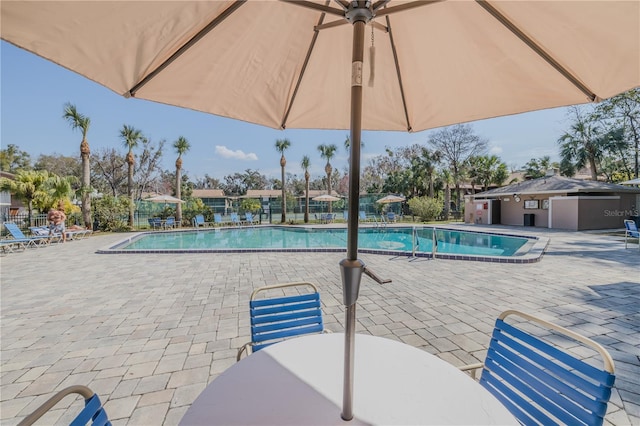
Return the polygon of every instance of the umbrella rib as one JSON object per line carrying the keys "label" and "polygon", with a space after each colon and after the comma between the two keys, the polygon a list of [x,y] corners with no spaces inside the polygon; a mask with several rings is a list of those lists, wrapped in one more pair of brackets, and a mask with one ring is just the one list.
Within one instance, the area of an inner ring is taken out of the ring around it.
{"label": "umbrella rib", "polygon": [[184,53],[237,10],[241,6],[245,4],[247,0],[237,0],[232,4],[219,15],[217,16],[208,24],[189,40],[172,54],[169,58],[162,63],[124,94],[125,97],[135,97],[135,93],[161,72],[177,59]]}
{"label": "umbrella rib", "polygon": [[590,101],[597,101],[601,99],[574,75],[557,61],[547,52],[531,38],[527,35],[504,15],[500,12],[486,0],[476,0],[476,3],[497,20],[530,48],[578,89],[585,94]]}
{"label": "umbrella rib", "polygon": [[[284,115],[280,125],[281,129],[285,129],[288,118],[296,98],[297,94],[302,82],[307,67],[316,42],[319,34],[319,28],[317,28],[321,26],[327,13],[323,12],[320,16],[317,24],[314,28],[314,33],[308,49],[301,69],[290,101],[287,107]],[[325,5],[328,6],[330,0],[326,0]],[[297,2],[293,4],[298,4]],[[286,1],[288,0],[281,0]]]}
{"label": "umbrella rib", "polygon": [[412,132],[412,126],[410,122],[407,105],[403,81],[399,64],[397,51],[395,43],[391,26],[390,18],[387,14],[386,19],[386,27],[389,34],[389,38],[393,54],[395,67],[401,95],[403,108],[408,132]]}

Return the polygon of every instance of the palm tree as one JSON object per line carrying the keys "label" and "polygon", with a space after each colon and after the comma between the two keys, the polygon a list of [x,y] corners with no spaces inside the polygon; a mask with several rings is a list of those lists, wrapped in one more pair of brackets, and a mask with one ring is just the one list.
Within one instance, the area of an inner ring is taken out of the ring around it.
{"label": "palm tree", "polygon": [[285,179],[285,173],[286,159],[283,153],[289,148],[291,144],[288,139],[280,139],[276,141],[275,146],[276,150],[281,153],[280,166],[281,164],[281,173],[282,181],[281,179],[282,191],[282,209],[281,222],[284,223],[286,222],[286,202]]}
{"label": "palm tree", "polygon": [[591,173],[592,180],[596,182],[598,173],[597,164],[601,157],[606,143],[608,139],[597,125],[595,125],[593,116],[585,116],[580,109],[574,107],[570,110],[574,117],[574,121],[570,129],[559,139],[561,160],[566,164],[570,163],[579,169],[589,164]]}
{"label": "palm tree", "polygon": [[[327,175],[327,193],[331,196],[331,175],[333,170],[330,161],[333,157],[338,147],[334,144],[327,145],[322,143],[318,148],[322,158],[327,160],[325,171]],[[328,212],[331,213],[332,211],[332,204],[330,201],[328,207]]]}
{"label": "palm tree", "polygon": [[51,178],[47,171],[19,171],[13,180],[6,178],[0,178],[0,191],[5,191],[9,192],[14,196],[27,204],[29,226],[33,226],[32,215],[35,200],[47,197],[46,188],[47,181]]}
{"label": "palm tree", "polygon": [[85,227],[89,228],[91,225],[91,200],[90,195],[91,191],[90,172],[90,148],[87,139],[87,135],[90,125],[90,118],[79,113],[74,105],[67,103],[64,108],[63,118],[68,121],[73,129],[80,129],[82,133],[82,140],[80,146],[80,150],[82,166],[82,177],[80,190],[82,202],[82,214]]}
{"label": "palm tree", "polygon": [[304,171],[305,183],[305,205],[304,222],[307,223],[309,222],[309,187],[310,175],[309,171],[310,163],[310,158],[306,155],[302,157],[301,166]]}
{"label": "palm tree", "polygon": [[[176,197],[181,200],[181,185],[182,181],[181,177],[182,161],[182,155],[190,149],[190,145],[186,138],[181,136],[174,142],[173,146],[178,154],[175,164],[176,168]],[[181,203],[178,203],[176,207],[176,213],[178,226],[181,226],[182,220],[182,208]]]}
{"label": "palm tree", "polygon": [[124,125],[120,132],[120,136],[124,147],[129,149],[126,157],[126,161],[128,165],[128,180],[127,185],[128,195],[130,199],[129,214],[129,226],[134,227],[134,210],[133,187],[133,181],[135,158],[133,154],[133,148],[135,148],[142,137],[141,131],[134,128],[133,126]]}

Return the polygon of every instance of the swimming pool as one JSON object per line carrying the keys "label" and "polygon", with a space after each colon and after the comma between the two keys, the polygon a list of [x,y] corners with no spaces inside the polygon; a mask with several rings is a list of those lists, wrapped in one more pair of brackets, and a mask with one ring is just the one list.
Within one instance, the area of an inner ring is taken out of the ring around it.
{"label": "swimming pool", "polygon": [[[227,253],[273,251],[341,252],[346,250],[347,228],[324,228],[277,226],[258,226],[163,232],[145,232],[123,241],[99,253],[184,253],[223,252]],[[444,228],[422,227],[388,227],[386,228],[359,228],[358,244],[360,252],[367,253],[474,260],[510,261],[520,263],[531,258],[530,254],[538,242],[538,238],[521,236],[479,232],[473,232]]]}

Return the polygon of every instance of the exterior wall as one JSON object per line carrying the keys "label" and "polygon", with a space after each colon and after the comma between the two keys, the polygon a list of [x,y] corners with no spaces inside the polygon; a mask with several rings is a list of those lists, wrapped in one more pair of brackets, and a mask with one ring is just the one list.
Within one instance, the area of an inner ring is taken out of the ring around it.
{"label": "exterior wall", "polygon": [[554,197],[550,199],[551,223],[551,228],[557,229],[578,230],[579,204],[578,197]]}
{"label": "exterior wall", "polygon": [[630,197],[626,196],[610,196],[606,197],[579,197],[579,205],[578,230],[605,229],[612,229],[624,227],[623,220],[628,218],[631,212]]}

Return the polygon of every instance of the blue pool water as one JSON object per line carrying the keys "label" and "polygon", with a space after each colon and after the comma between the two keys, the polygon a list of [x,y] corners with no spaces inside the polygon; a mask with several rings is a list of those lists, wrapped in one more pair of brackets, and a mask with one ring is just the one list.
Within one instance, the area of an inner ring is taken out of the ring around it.
{"label": "blue pool water", "polygon": [[[208,230],[143,233],[112,248],[120,252],[142,251],[146,252],[219,251],[223,252],[284,250],[299,251],[337,251],[346,250],[347,230],[343,228],[305,228],[274,226],[266,227],[245,227],[212,229]],[[450,254],[484,256],[514,256],[531,239],[520,237],[437,228],[360,228],[358,240],[359,250],[366,252],[399,253],[432,253],[435,239],[437,254]]]}

